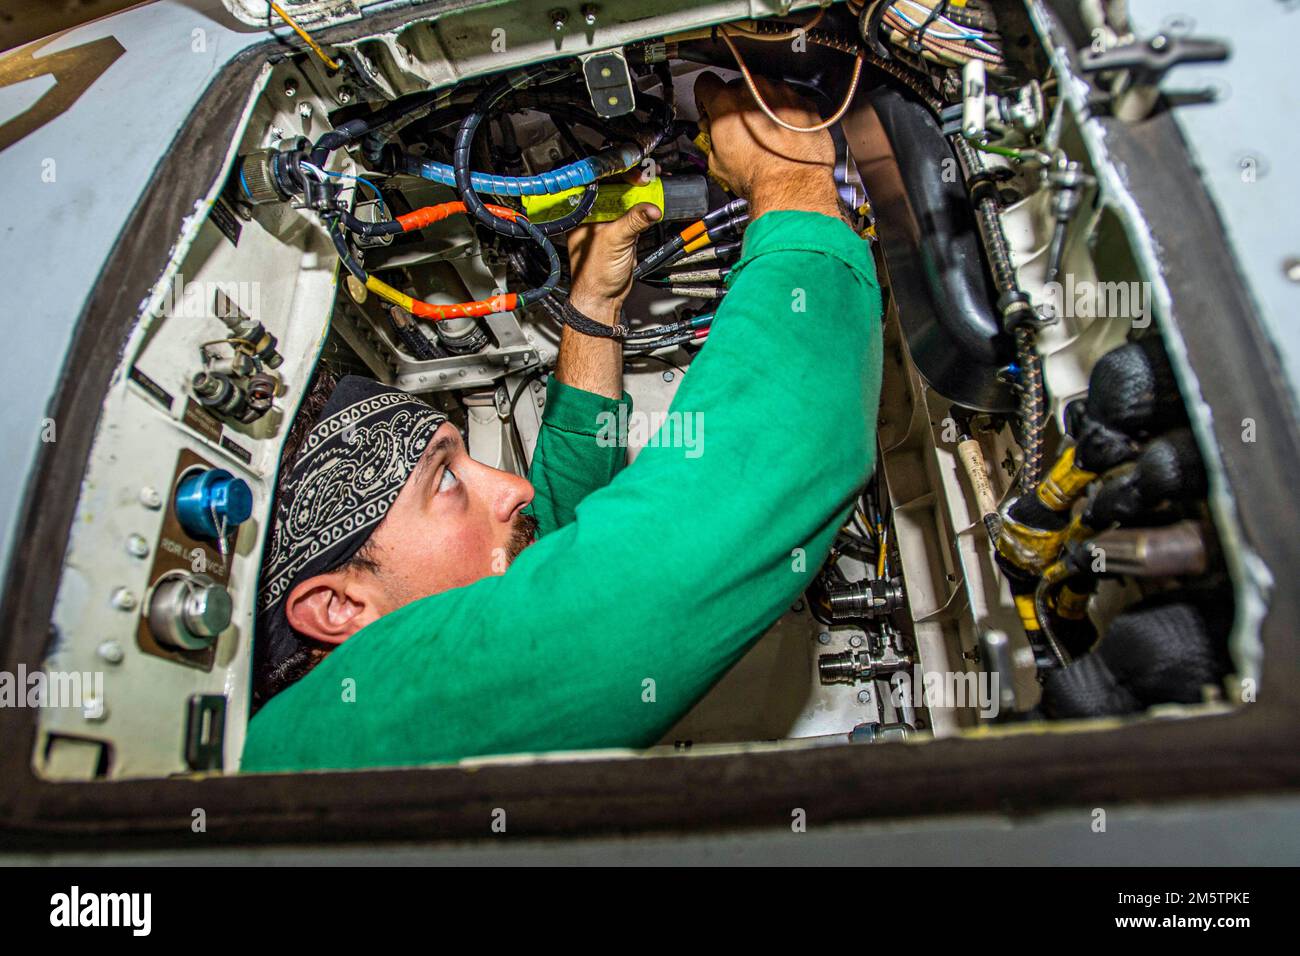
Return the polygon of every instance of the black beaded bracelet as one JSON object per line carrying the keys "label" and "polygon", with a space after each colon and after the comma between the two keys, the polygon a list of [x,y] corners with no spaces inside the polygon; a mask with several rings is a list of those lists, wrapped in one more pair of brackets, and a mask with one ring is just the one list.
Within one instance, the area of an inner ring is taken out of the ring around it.
{"label": "black beaded bracelet", "polygon": [[584,314],[571,305],[567,299],[559,299],[560,308],[563,323],[579,333],[595,337],[609,338],[621,340],[625,338],[628,332],[628,327],[621,322],[611,326],[594,320]]}

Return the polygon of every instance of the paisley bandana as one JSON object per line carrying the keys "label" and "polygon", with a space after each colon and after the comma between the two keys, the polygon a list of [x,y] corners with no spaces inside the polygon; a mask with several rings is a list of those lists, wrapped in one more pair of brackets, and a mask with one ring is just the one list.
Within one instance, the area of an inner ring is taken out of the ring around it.
{"label": "paisley bandana", "polygon": [[274,667],[303,647],[285,617],[285,599],[295,585],[314,576],[334,570],[352,558],[367,541],[401,491],[445,415],[400,390],[366,378],[348,375],[338,382],[316,425],[309,433],[279,487],[270,539],[265,546],[258,602],[260,667]]}

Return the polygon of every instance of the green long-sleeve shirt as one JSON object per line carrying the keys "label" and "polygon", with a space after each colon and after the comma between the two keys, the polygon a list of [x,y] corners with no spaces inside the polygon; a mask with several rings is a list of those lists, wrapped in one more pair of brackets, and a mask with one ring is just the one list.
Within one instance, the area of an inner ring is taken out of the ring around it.
{"label": "green long-sleeve shirt", "polygon": [[552,382],[532,470],[541,535],[503,574],[420,600],[373,623],[345,642],[304,678],[272,699],[250,724],[241,766],[252,771],[413,765],[516,752],[651,745],[701,697],[810,583],[873,464],[881,358],[879,289],[868,248],[844,223],[818,213],[770,212],[751,224],[706,345],[696,357],[669,410],[679,441],[658,440],[624,469],[624,449],[605,440],[621,403]]}

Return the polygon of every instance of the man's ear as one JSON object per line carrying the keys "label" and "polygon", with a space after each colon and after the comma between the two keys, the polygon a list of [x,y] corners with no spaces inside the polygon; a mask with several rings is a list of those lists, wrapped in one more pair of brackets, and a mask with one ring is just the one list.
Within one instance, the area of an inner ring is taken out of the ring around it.
{"label": "man's ear", "polygon": [[309,578],[292,589],[286,601],[285,611],[290,626],[300,633],[327,644],[339,644],[381,616],[372,589],[361,584],[356,575],[345,571],[335,571]]}

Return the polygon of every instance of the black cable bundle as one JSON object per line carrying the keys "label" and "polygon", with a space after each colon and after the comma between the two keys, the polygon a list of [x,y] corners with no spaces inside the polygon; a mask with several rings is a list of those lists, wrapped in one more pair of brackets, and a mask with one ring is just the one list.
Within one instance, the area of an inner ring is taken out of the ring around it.
{"label": "black cable bundle", "polygon": [[1159,340],[1152,336],[1113,349],[1100,358],[1090,374],[1088,395],[1076,436],[1076,463],[1080,468],[1100,474],[1133,457],[1141,440],[1179,425],[1186,420],[1186,412],[1172,368]]}
{"label": "black cable bundle", "polygon": [[1081,523],[1089,529],[1103,530],[1117,524],[1131,524],[1139,518],[1149,518],[1155,510],[1171,503],[1170,518],[1182,517],[1184,503],[1202,500],[1208,492],[1207,474],[1191,429],[1184,428],[1172,431],[1151,442],[1138,458],[1132,470],[1104,481],[1081,515]]}
{"label": "black cable bundle", "polygon": [[1117,617],[1095,651],[1068,667],[1050,674],[1043,685],[1042,709],[1053,718],[1078,718],[1130,714],[1161,703],[1201,703],[1205,687],[1220,685],[1231,668],[1223,641],[1213,636],[1225,630],[1227,603],[1192,599],[1184,593],[1150,598]]}

